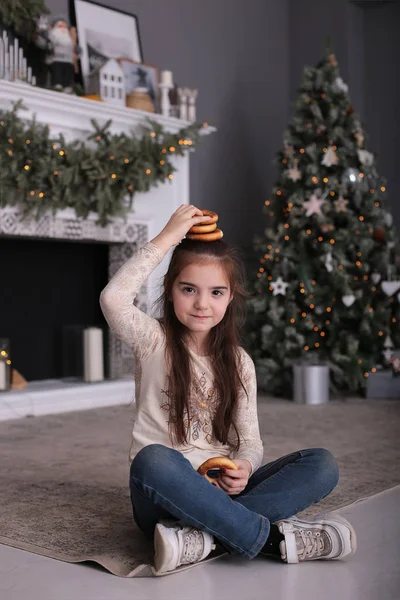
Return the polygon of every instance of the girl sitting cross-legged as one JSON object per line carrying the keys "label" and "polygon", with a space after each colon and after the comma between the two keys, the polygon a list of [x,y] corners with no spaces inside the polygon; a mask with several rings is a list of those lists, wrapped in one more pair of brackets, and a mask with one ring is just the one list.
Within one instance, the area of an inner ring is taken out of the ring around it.
{"label": "girl sitting cross-legged", "polygon": [[[218,544],[231,554],[238,554],[248,559],[261,555],[274,557],[289,563],[319,559],[341,559],[355,552],[356,536],[351,525],[342,517],[328,515],[312,521],[297,520],[294,515],[327,496],[338,483],[338,468],[331,452],[320,448],[300,450],[262,466],[263,449],[258,426],[255,371],[253,361],[240,345],[239,334],[243,323],[245,294],[242,268],[233,250],[222,240],[208,242],[183,239],[194,225],[207,224],[211,219],[194,206],[182,205],[172,216],[160,234],[144,246],[122,266],[101,294],[101,306],[110,327],[133,350],[135,358],[136,411],[131,452],[130,488],[134,519],[144,533],[155,540],[155,569],[160,573],[172,571],[180,565],[202,561]],[[134,305],[134,299],[149,275],[172,247],[175,247],[164,280],[164,291],[160,300],[162,315],[159,320],[147,315]],[[200,465],[212,457],[229,457],[234,464],[210,481],[197,472]]]}

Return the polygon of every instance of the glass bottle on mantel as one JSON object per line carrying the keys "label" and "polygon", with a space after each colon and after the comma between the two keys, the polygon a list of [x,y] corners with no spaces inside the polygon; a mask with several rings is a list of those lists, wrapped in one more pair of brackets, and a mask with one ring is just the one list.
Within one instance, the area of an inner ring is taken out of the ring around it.
{"label": "glass bottle on mantel", "polygon": [[0,392],[9,390],[11,386],[11,371],[10,348],[10,344],[8,338],[0,338]]}

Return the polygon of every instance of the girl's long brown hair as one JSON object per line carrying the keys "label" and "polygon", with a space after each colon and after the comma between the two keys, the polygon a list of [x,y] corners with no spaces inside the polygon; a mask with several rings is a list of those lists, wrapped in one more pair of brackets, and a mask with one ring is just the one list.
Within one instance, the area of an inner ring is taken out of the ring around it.
{"label": "girl's long brown hair", "polygon": [[[176,279],[185,267],[194,262],[216,261],[225,271],[233,297],[221,322],[210,330],[207,340],[208,346],[207,350],[214,373],[214,384],[219,400],[213,420],[213,434],[219,442],[229,445],[232,449],[237,450],[240,444],[235,418],[239,389],[244,388],[238,367],[239,363],[240,332],[245,320],[245,299],[247,295],[244,285],[245,280],[243,265],[235,250],[221,240],[207,243],[185,239],[174,250],[164,281],[164,291],[157,302],[161,310],[161,321],[166,337],[166,357],[169,373],[169,385],[168,394],[170,401],[170,433],[178,444],[187,444],[187,429],[184,423],[186,416],[190,419],[189,393],[192,376],[190,365],[190,357],[184,341],[187,336],[187,329],[176,317],[172,301],[172,288]],[[229,437],[231,426],[235,433],[235,440]]]}

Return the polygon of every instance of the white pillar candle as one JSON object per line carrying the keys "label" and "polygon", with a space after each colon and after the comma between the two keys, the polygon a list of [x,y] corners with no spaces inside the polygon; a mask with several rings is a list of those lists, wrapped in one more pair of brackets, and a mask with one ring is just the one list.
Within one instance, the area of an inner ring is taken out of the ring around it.
{"label": "white pillar candle", "polygon": [[27,59],[25,58],[23,58],[22,65],[22,78],[25,82],[27,78]]}
{"label": "white pillar candle", "polygon": [[104,380],[103,340],[103,333],[102,329],[94,327],[84,329],[83,337],[84,377],[84,382],[98,382]]}
{"label": "white pillar candle", "polygon": [[1,38],[0,40],[0,78],[4,78],[5,73],[4,64],[4,44]]}
{"label": "white pillar candle", "polygon": [[28,83],[31,83],[32,79],[32,69],[33,68],[29,67],[27,69],[27,79]]}
{"label": "white pillar candle", "polygon": [[5,361],[1,360],[0,361],[0,391],[3,391],[7,389],[7,367]]}
{"label": "white pillar candle", "polygon": [[9,66],[10,80],[13,81],[14,79],[14,51],[13,46],[10,46],[9,57]]}
{"label": "white pillar candle", "polygon": [[4,77],[7,81],[8,80],[10,79],[10,75],[9,68],[10,68],[9,61],[9,53],[7,52],[5,53],[4,70]]}
{"label": "white pillar candle", "polygon": [[166,70],[161,72],[161,83],[170,86],[172,89],[173,85],[173,75],[171,71]]}
{"label": "white pillar candle", "polygon": [[15,38],[14,43],[14,79],[18,79],[19,77],[19,49],[18,38]]}
{"label": "white pillar candle", "polygon": [[23,52],[22,48],[20,48],[19,53],[18,72],[18,77],[19,79],[23,79]]}

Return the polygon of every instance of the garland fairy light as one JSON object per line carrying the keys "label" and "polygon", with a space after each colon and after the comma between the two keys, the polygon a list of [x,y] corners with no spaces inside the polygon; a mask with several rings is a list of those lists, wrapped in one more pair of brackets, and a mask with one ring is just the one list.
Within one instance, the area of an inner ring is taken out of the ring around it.
{"label": "garland fairy light", "polygon": [[0,110],[0,209],[9,206],[18,206],[23,218],[32,215],[38,220],[44,212],[73,208],[78,217],[86,218],[90,212],[97,213],[100,226],[106,226],[112,216],[123,216],[131,209],[135,192],[145,192],[155,185],[172,179],[175,169],[171,161],[171,156],[183,154],[198,143],[201,129],[206,125],[196,123],[180,130],[175,134],[165,132],[162,126],[151,120],[143,128],[143,137],[109,133],[111,119],[103,126],[92,120],[94,131],[85,141],[67,142],[61,134],[58,138],[51,137],[49,127],[34,120],[27,122],[19,117],[18,111],[25,108],[21,100],[16,102],[10,111]]}

